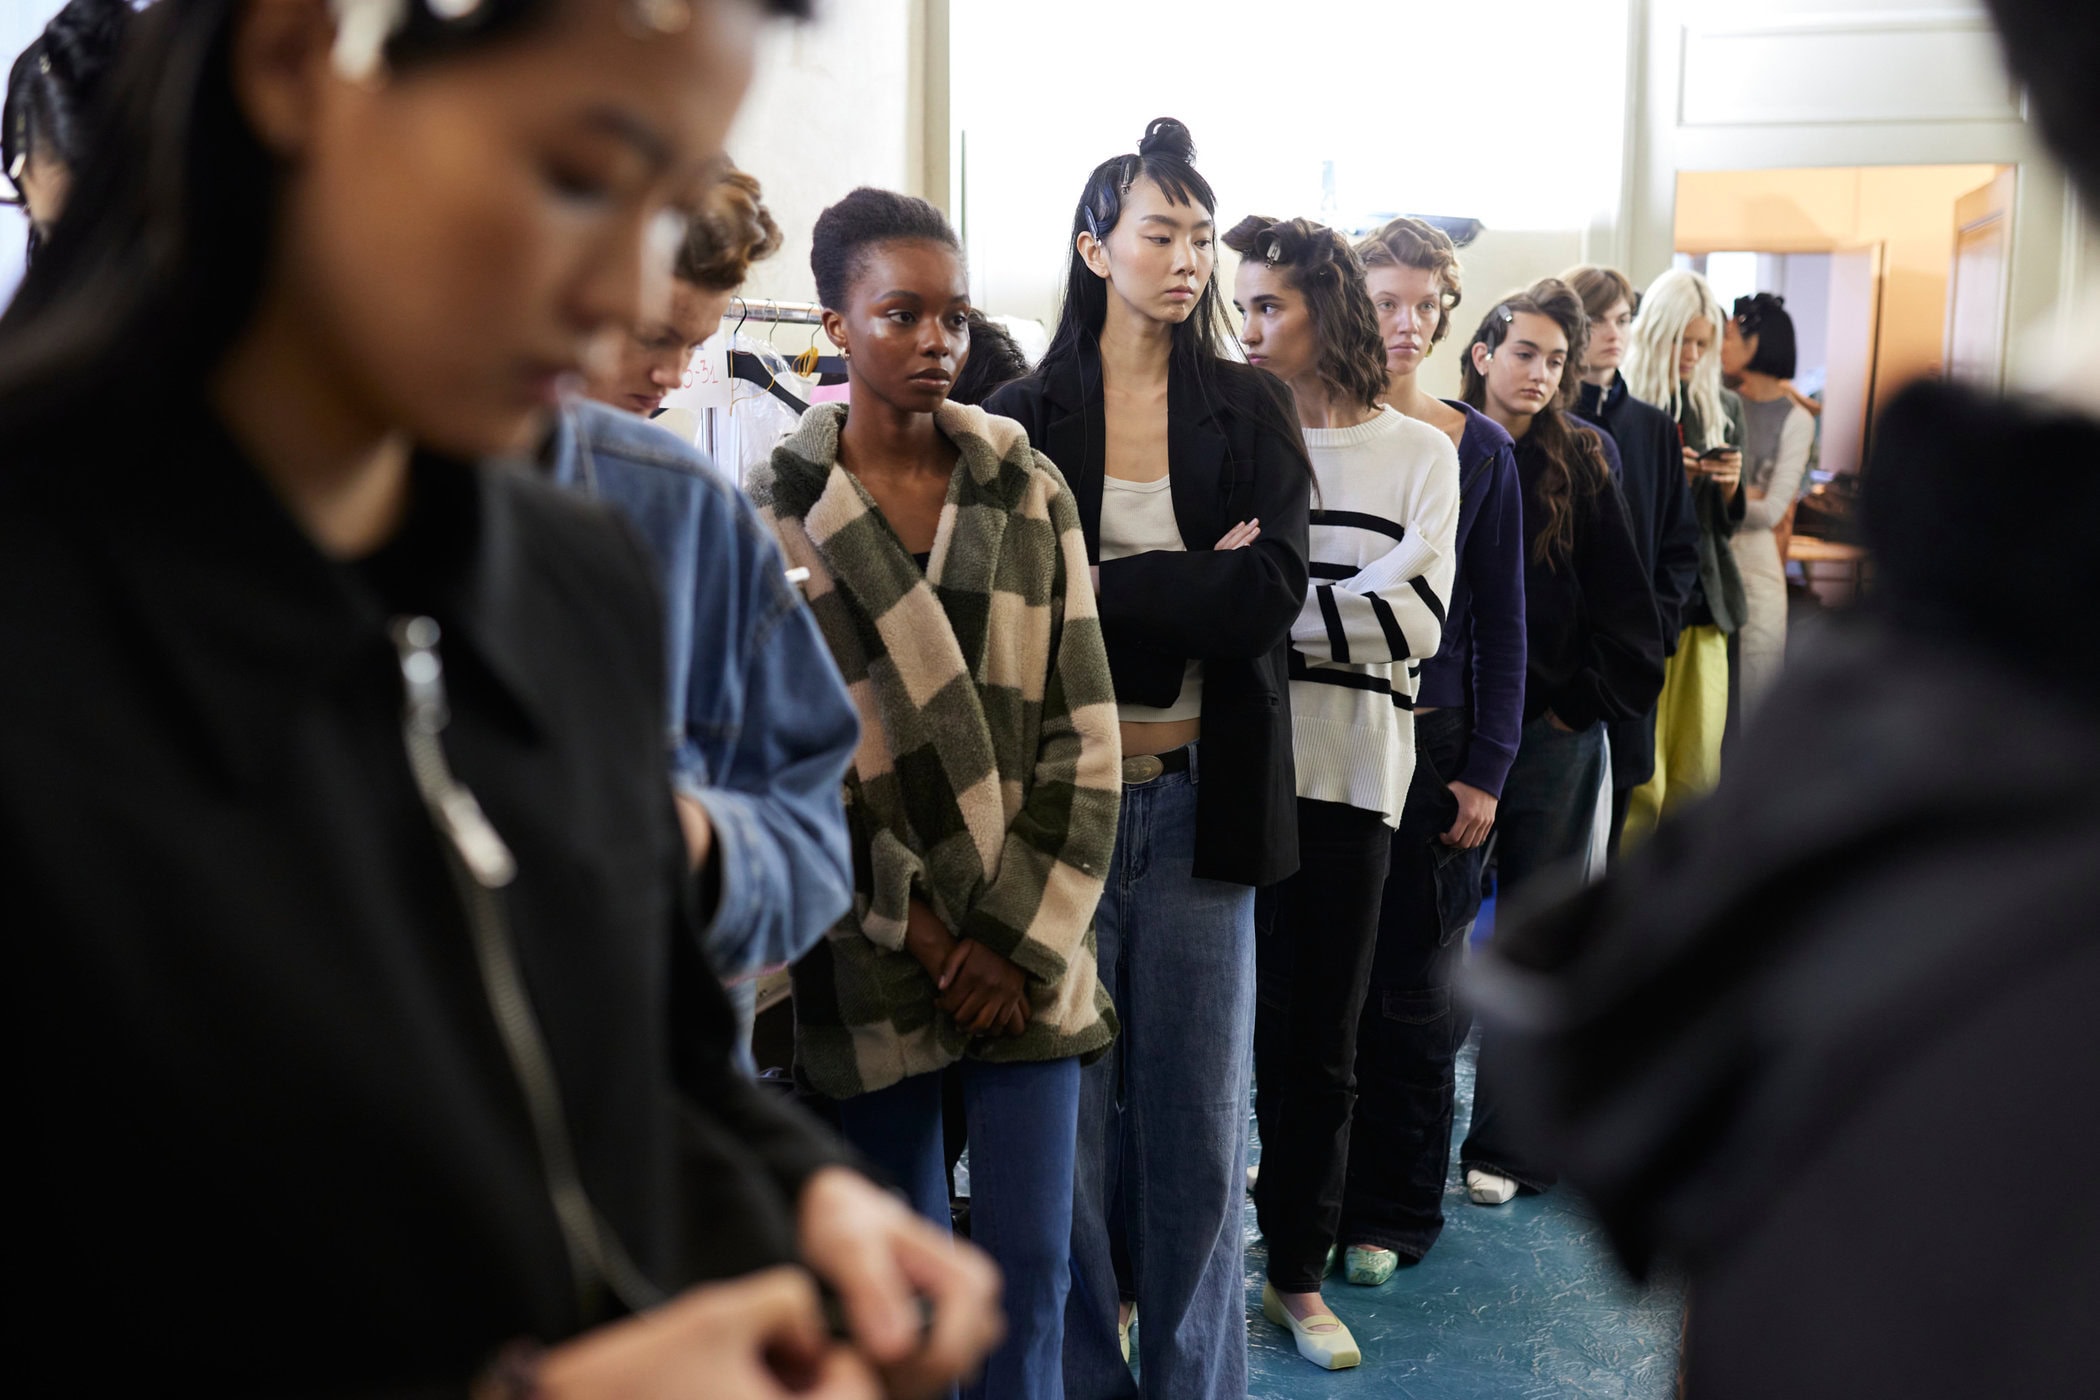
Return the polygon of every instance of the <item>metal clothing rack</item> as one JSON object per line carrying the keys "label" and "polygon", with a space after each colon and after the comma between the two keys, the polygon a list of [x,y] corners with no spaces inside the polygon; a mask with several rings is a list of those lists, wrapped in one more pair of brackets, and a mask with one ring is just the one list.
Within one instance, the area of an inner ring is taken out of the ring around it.
{"label": "metal clothing rack", "polygon": [[[733,299],[725,320],[734,332],[751,323],[768,324],[821,325],[823,308],[816,303],[739,297]],[[808,407],[782,388],[768,384],[768,380],[752,377],[751,368],[759,363],[750,353],[732,350],[728,356],[732,375],[766,387],[793,407],[804,409]],[[711,407],[704,411],[701,444],[711,457],[719,460],[719,416],[723,410]],[[820,360],[820,370],[833,368]]]}
{"label": "metal clothing rack", "polygon": [[752,321],[766,323],[814,325],[821,324],[823,307],[815,303],[742,298],[737,296],[731,304],[738,324]]}

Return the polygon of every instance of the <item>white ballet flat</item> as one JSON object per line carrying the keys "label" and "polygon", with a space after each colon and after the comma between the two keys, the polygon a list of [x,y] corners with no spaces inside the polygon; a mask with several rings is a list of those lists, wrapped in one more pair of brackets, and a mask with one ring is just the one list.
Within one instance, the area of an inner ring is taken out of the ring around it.
{"label": "white ballet flat", "polygon": [[1465,1177],[1468,1196],[1473,1204],[1487,1206],[1505,1205],[1518,1194],[1519,1184],[1512,1179],[1480,1169],[1475,1168],[1466,1170]]}
{"label": "white ballet flat", "polygon": [[1332,1314],[1302,1321],[1291,1314],[1272,1285],[1264,1283],[1262,1304],[1264,1316],[1271,1322],[1292,1332],[1299,1355],[1327,1371],[1358,1367],[1361,1362],[1361,1352],[1348,1327]]}

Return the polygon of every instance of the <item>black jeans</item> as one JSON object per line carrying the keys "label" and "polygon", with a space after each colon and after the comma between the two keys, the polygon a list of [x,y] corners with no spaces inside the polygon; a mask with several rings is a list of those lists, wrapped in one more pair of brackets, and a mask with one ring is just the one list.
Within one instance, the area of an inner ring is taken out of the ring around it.
{"label": "black jeans", "polygon": [[[1600,783],[1604,780],[1603,727],[1597,724],[1573,734],[1561,732],[1543,718],[1527,724],[1498,809],[1498,920],[1543,872],[1558,872],[1558,878],[1571,878],[1589,848]],[[1510,1123],[1505,1108],[1504,1073],[1495,1037],[1483,1034],[1477,1062],[1473,1114],[1468,1136],[1459,1150],[1462,1167],[1484,1169],[1512,1179],[1532,1191],[1548,1190],[1557,1175]]]}
{"label": "black jeans", "polygon": [[1264,1151],[1254,1201],[1268,1248],[1268,1278],[1281,1292],[1317,1292],[1339,1223],[1355,1092],[1356,1034],[1370,974],[1382,890],[1391,853],[1391,833],[1379,812],[1324,801],[1298,800],[1301,865],[1295,876],[1257,895],[1256,1109]]}
{"label": "black jeans", "polygon": [[1485,847],[1459,851],[1442,843],[1458,812],[1447,783],[1466,763],[1472,722],[1470,709],[1454,707],[1416,715],[1417,767],[1400,827],[1392,836],[1392,856],[1382,898],[1369,991],[1359,1024],[1356,1061],[1357,1097],[1339,1238],[1346,1245],[1370,1245],[1393,1250],[1411,1263],[1427,1253],[1443,1229],[1442,1202],[1453,1130],[1455,1058],[1466,1029],[1454,1004],[1452,987],[1464,952],[1465,935],[1478,913]]}

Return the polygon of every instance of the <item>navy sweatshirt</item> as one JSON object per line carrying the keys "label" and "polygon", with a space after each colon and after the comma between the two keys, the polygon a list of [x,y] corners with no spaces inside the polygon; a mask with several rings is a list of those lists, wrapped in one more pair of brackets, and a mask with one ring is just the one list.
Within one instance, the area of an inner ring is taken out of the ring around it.
{"label": "navy sweatshirt", "polygon": [[1523,500],[1512,439],[1498,424],[1463,402],[1445,401],[1467,417],[1459,447],[1460,511],[1456,537],[1457,567],[1440,649],[1422,668],[1417,708],[1472,707],[1472,731],[1464,767],[1451,778],[1498,797],[1518,746],[1523,721],[1526,660]]}

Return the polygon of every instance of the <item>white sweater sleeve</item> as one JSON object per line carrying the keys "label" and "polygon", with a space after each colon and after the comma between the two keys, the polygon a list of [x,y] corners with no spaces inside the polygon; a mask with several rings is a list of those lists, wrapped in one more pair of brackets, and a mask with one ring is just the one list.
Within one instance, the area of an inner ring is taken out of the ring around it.
{"label": "white sweater sleeve", "polygon": [[1349,579],[1313,582],[1292,630],[1292,646],[1309,658],[1356,665],[1428,658],[1438,652],[1455,569],[1455,537],[1459,508],[1456,450],[1439,434],[1443,449],[1424,464],[1395,472],[1399,486],[1391,509],[1405,530],[1389,551],[1365,564]]}
{"label": "white sweater sleeve", "polygon": [[1814,418],[1796,405],[1783,423],[1774,470],[1763,499],[1747,500],[1743,528],[1774,530],[1798,496],[1815,438]]}

